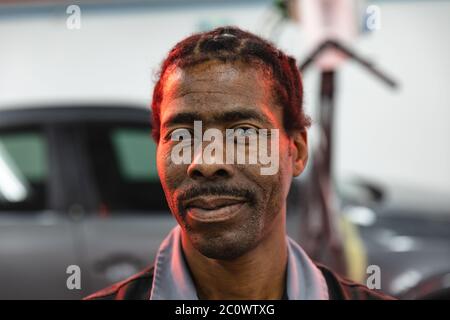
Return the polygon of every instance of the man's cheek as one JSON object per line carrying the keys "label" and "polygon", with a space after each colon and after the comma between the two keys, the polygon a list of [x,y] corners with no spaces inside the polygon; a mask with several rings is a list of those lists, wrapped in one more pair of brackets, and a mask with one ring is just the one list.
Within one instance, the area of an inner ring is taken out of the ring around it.
{"label": "man's cheek", "polygon": [[272,206],[279,207],[280,203],[286,201],[288,191],[290,186],[291,180],[287,173],[289,171],[281,164],[279,169],[275,174],[271,175],[258,174],[258,184],[263,187],[264,195],[268,202],[267,205]]}
{"label": "man's cheek", "polygon": [[180,170],[179,165],[175,165],[170,158],[170,149],[166,148],[159,148],[157,154],[157,164],[158,174],[160,178],[161,183],[166,192],[170,192],[173,191],[174,186],[178,184],[176,180],[182,178],[182,175],[176,170]]}
{"label": "man's cheek", "polygon": [[246,180],[252,181],[253,183],[257,185],[260,192],[259,193],[262,199],[259,201],[264,201],[268,200],[268,197],[272,192],[273,187],[276,186],[279,180],[278,174],[272,175],[265,175],[261,174],[261,165],[247,165],[243,166],[239,166],[238,171],[244,176]]}
{"label": "man's cheek", "polygon": [[180,170],[179,165],[176,165],[163,161],[158,165],[158,169],[161,182],[166,198],[167,202],[172,213],[177,217],[179,213],[178,211],[177,194],[177,189],[181,186],[183,179],[183,175],[177,170]]}

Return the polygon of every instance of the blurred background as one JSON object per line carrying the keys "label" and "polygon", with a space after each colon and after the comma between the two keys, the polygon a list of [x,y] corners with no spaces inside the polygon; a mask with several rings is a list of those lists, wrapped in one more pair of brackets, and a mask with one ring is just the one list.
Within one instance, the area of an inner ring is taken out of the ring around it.
{"label": "blurred background", "polygon": [[[450,142],[450,0],[258,0],[38,1],[0,1],[0,299],[78,299],[128,276],[151,264],[161,241],[176,223],[167,208],[155,167],[155,146],[150,137],[150,106],[152,90],[160,64],[171,47],[189,34],[225,25],[236,25],[268,39],[296,58],[303,75],[306,112],[314,118],[310,134],[311,158],[305,173],[293,182],[288,201],[288,232],[316,261],[323,262],[347,277],[403,299],[449,297],[450,279]],[[67,268],[75,264],[81,269],[81,289],[70,290],[67,286]]]}

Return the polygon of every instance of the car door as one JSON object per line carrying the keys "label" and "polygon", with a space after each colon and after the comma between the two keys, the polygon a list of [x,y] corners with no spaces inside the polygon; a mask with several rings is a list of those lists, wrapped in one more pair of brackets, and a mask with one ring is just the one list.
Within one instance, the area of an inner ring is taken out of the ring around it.
{"label": "car door", "polygon": [[75,299],[80,296],[80,292],[67,289],[66,281],[68,276],[66,272],[68,266],[77,263],[77,259],[72,222],[60,209],[63,190],[60,179],[60,164],[63,160],[58,149],[58,134],[54,128],[39,126],[24,127],[16,126],[0,129],[0,299]]}
{"label": "car door", "polygon": [[88,193],[95,196],[94,204],[89,213],[85,215],[80,225],[83,245],[83,255],[86,265],[85,274],[89,275],[89,287],[92,293],[139,271],[152,263],[161,242],[176,223],[172,217],[166,203],[165,197],[157,174],[155,157],[156,147],[151,137],[148,123],[117,123],[94,123],[86,124],[80,133],[84,142],[84,151],[80,153],[86,155],[85,161],[81,162],[85,166],[86,176],[90,180],[84,185],[93,187]]}

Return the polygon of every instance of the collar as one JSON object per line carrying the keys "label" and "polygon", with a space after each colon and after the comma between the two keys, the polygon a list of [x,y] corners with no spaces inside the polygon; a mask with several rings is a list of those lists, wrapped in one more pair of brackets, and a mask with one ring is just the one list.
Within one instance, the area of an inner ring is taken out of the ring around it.
{"label": "collar", "polygon": [[[181,242],[181,228],[176,225],[162,243],[157,253],[156,257],[153,281],[150,298],[150,300],[198,300],[196,290],[187,265],[183,256]],[[329,300],[328,288],[325,280],[321,272],[298,244],[286,235],[288,247],[287,280],[287,295],[290,300]]]}

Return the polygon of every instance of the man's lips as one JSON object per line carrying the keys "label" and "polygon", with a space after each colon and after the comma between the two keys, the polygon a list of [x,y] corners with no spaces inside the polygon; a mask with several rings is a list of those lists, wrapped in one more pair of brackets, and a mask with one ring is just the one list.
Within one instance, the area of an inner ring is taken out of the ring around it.
{"label": "man's lips", "polygon": [[227,206],[233,205],[241,203],[246,202],[247,199],[224,196],[202,196],[186,201],[183,206],[188,209],[192,207],[204,209],[208,210],[212,210]]}
{"label": "man's lips", "polygon": [[184,205],[189,216],[192,219],[204,222],[214,222],[226,220],[230,219],[236,215],[241,208],[248,200],[241,198],[226,197],[216,196],[203,196],[201,197],[195,198],[186,202]]}

